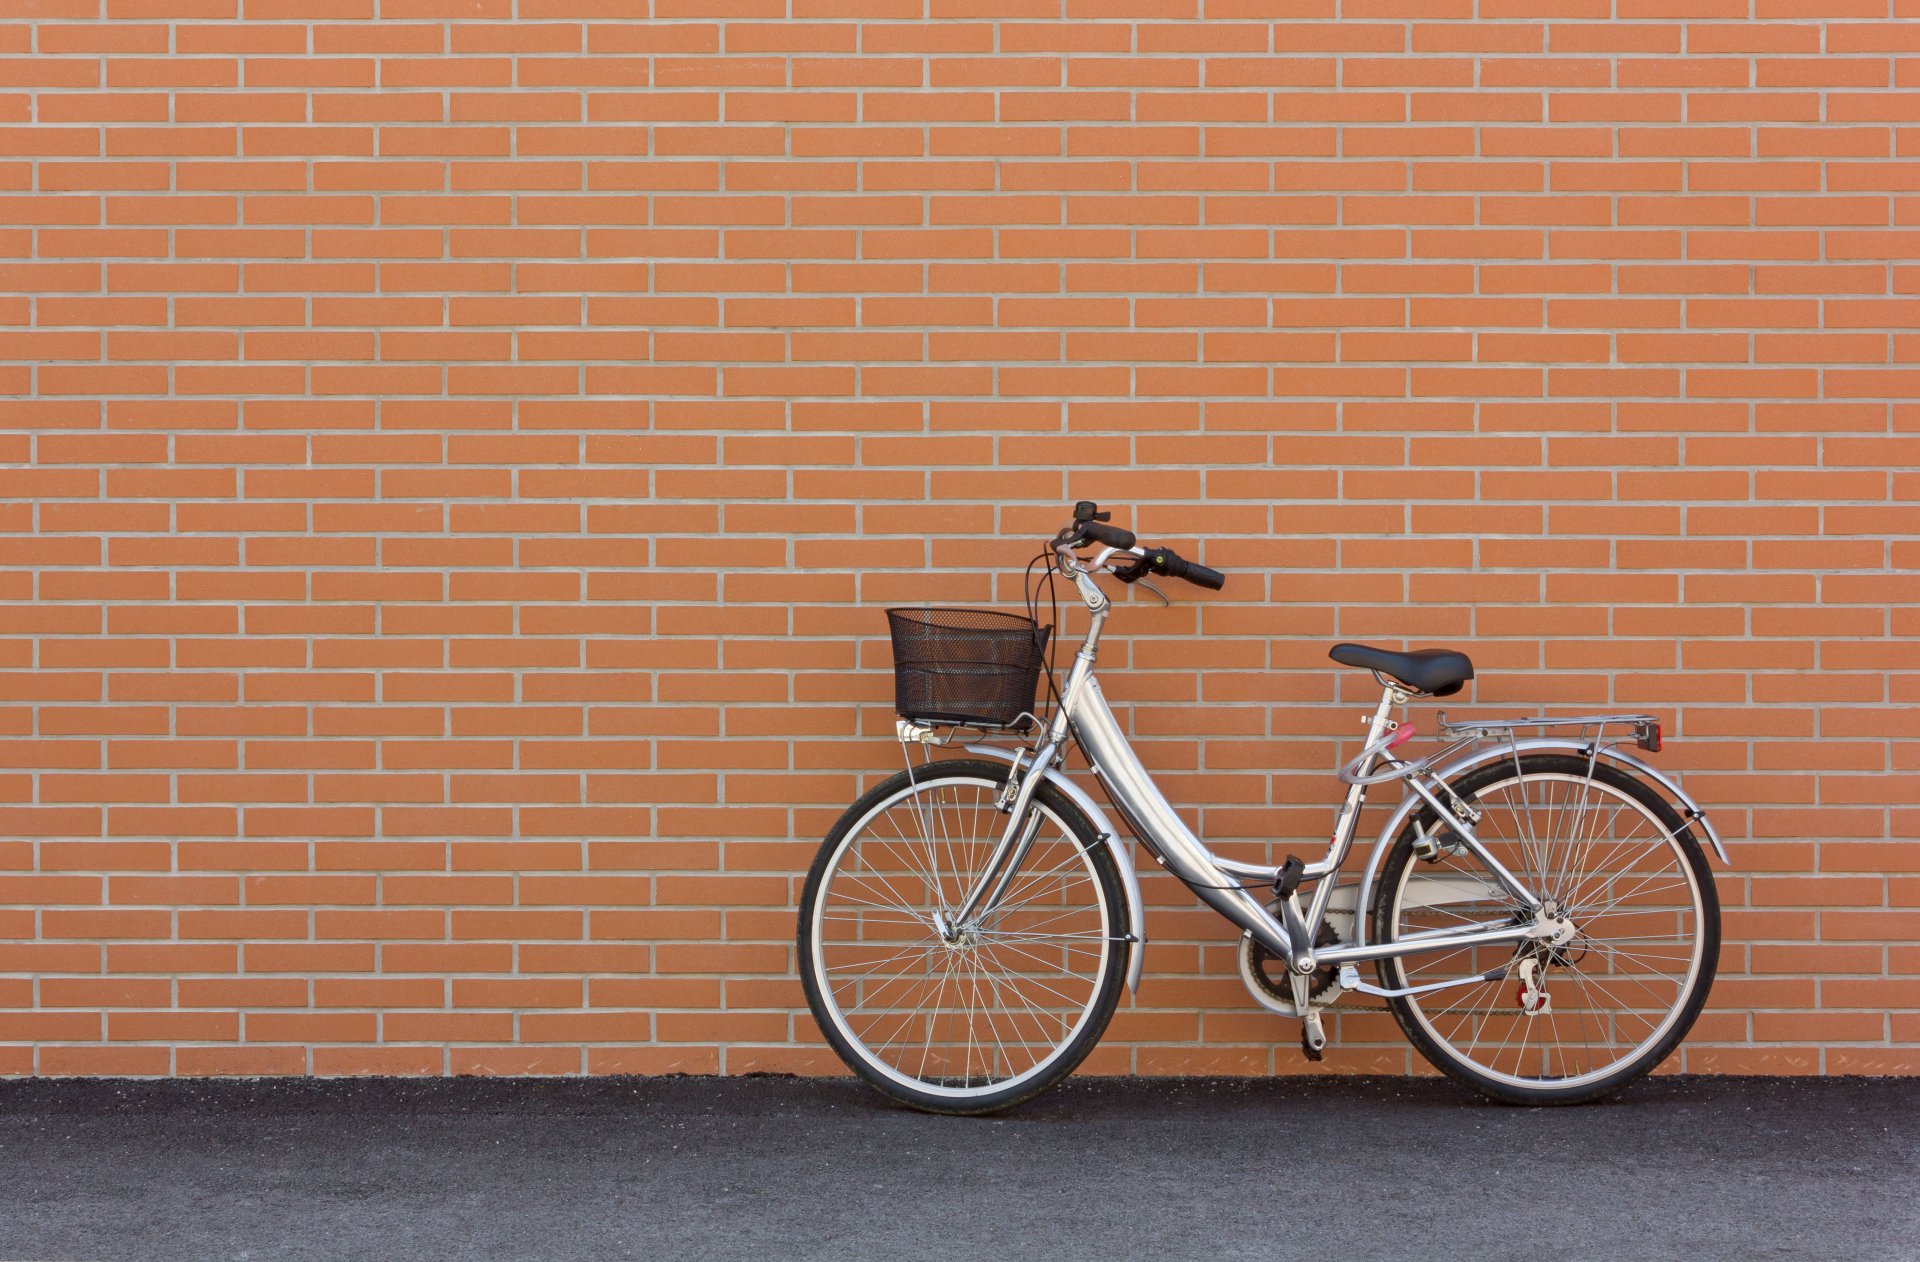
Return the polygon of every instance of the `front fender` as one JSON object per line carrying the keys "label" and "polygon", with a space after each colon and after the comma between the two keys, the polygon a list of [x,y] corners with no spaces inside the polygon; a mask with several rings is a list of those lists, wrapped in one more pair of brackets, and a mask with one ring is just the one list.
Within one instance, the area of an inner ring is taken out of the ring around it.
{"label": "front fender", "polygon": [[[1410,793],[1399,805],[1378,836],[1361,873],[1356,898],[1354,922],[1356,944],[1365,944],[1375,878],[1385,857],[1387,849],[1409,819],[1425,802]],[[1623,766],[1653,781],[1671,795],[1689,825],[1698,825],[1723,866],[1731,863],[1721,838],[1696,801],[1671,777],[1631,754],[1612,747],[1599,749],[1598,756]],[[1431,772],[1444,782],[1451,782],[1460,775],[1488,763],[1507,760],[1518,754],[1547,750],[1588,754],[1592,744],[1565,738],[1542,737],[1501,744],[1469,752]]]}
{"label": "front fender", "polygon": [[[1145,945],[1147,940],[1143,903],[1129,846],[1122,840],[1121,835],[1091,796],[1055,768],[1048,768],[1043,778],[1066,794],[1090,819],[1113,855],[1121,877],[1128,904],[1130,929],[1133,939],[1127,974],[1128,990],[1136,995],[1143,966]],[[1021,754],[1000,747],[983,744],[969,744],[962,746],[967,752],[1016,765],[1021,765]]]}

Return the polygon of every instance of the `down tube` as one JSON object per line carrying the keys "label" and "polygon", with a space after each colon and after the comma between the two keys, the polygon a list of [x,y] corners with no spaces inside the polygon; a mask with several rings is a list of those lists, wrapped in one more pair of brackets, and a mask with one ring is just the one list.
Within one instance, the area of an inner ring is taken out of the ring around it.
{"label": "down tube", "polygon": [[1106,793],[1133,831],[1200,899],[1253,936],[1277,956],[1290,959],[1292,955],[1286,929],[1242,887],[1217,867],[1208,851],[1180,819],[1132,751],[1097,682],[1089,675],[1073,701],[1071,719],[1077,738]]}

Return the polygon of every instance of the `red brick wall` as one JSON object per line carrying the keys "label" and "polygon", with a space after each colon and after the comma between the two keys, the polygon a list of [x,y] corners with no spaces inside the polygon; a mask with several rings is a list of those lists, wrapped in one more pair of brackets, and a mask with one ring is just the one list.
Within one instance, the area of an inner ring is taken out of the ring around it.
{"label": "red brick wall", "polygon": [[[1129,0],[653,0],[389,0],[11,0],[0,25],[0,1073],[569,1072],[829,1068],[791,976],[791,904],[814,843],[865,776],[893,767],[882,605],[1015,599],[1019,567],[1076,496],[1136,506],[1122,517],[1234,574],[1226,594],[1117,617],[1108,686],[1188,816],[1216,839],[1323,836],[1363,682],[1323,661],[1332,637],[1462,643],[1482,664],[1474,706],[1648,707],[1669,717],[1669,753],[1732,842],[1722,980],[1683,1060],[1690,1070],[1920,1071],[1915,468],[1920,465],[1920,20],[1915,0]],[[1227,929],[1156,875],[1147,983],[1092,1064],[1103,1070],[1295,1071],[1292,1028],[1254,1012],[1231,975]],[[1347,1018],[1329,1069],[1409,1068],[1379,1015]]]}

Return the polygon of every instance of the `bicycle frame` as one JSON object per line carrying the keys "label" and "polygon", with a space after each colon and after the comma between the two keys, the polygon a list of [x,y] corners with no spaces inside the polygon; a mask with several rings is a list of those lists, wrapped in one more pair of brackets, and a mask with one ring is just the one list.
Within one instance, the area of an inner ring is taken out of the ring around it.
{"label": "bicycle frame", "polygon": [[[1247,883],[1280,883],[1287,867],[1243,863],[1216,855],[1185,825],[1133,751],[1093,673],[1099,640],[1112,604],[1093,579],[1118,552],[1137,557],[1139,551],[1108,548],[1084,564],[1065,546],[1055,545],[1062,573],[1074,583],[1091,613],[1088,634],[1077,651],[1052,721],[1031,756],[986,745],[967,745],[966,749],[1015,763],[1015,776],[1001,805],[1010,816],[982,877],[952,918],[955,924],[991,912],[1020,868],[1038,823],[1028,807],[1041,780],[1052,779],[1089,807],[1087,796],[1059,772],[1070,739],[1079,745],[1104,792],[1135,837],[1202,900],[1286,965],[1297,980],[1327,965],[1341,966],[1342,986],[1380,995],[1407,994],[1361,982],[1353,965],[1361,961],[1489,944],[1556,938],[1565,924],[1473,834],[1477,811],[1442,799],[1448,779],[1506,750],[1485,751],[1441,765],[1401,763],[1387,753],[1401,738],[1390,713],[1417,695],[1386,679],[1361,752],[1340,773],[1348,787],[1323,858],[1305,865],[1273,915]],[[1394,836],[1421,806],[1431,806],[1520,909],[1508,922],[1473,928],[1422,931],[1385,944],[1367,942],[1364,921],[1374,870]],[[1335,877],[1351,851],[1369,785],[1399,778],[1408,790],[1377,841],[1361,881],[1350,941],[1313,949],[1334,894]],[[1670,781],[1641,762],[1599,745],[1543,738],[1524,742],[1524,748],[1573,748],[1592,758],[1604,754],[1652,775],[1675,795],[1691,819],[1705,824],[1703,812]],[[1124,848],[1110,839],[1127,880],[1135,944],[1146,941],[1135,880]],[[1643,716],[1605,716],[1600,722],[1653,721]],[[1137,986],[1140,953],[1136,950],[1128,985]],[[1725,861],[1718,839],[1708,825],[1705,830]],[[1300,891],[1309,885],[1312,889],[1303,908]]]}

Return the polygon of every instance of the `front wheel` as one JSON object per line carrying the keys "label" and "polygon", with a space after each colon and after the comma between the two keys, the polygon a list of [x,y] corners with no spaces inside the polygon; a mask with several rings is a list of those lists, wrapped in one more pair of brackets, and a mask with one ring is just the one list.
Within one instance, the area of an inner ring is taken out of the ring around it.
{"label": "front wheel", "polygon": [[1071,1072],[1098,1041],[1114,1010],[1126,968],[1132,926],[1114,857],[1089,820],[1062,792],[1044,783],[1033,797],[1039,831],[999,905],[965,923],[954,922],[1010,818],[996,806],[1012,768],[1000,763],[954,759],[894,775],[852,805],[823,841],[803,889],[798,930],[799,969],[810,1008],[828,1042],[847,1065],[879,1090],[919,1109],[974,1115],[1002,1109],[1039,1093]]}
{"label": "front wheel", "polygon": [[[1448,1076],[1498,1100],[1527,1104],[1579,1103],[1612,1094],[1652,1070],[1680,1044],[1702,1009],[1714,976],[1720,941],[1719,906],[1708,863],[1687,824],[1659,791],[1615,767],[1578,756],[1541,753],[1512,758],[1472,770],[1449,787],[1480,814],[1474,836],[1546,906],[1546,914],[1570,928],[1564,940],[1493,944],[1430,951],[1379,961],[1380,984],[1395,989],[1480,975],[1462,985],[1387,1001],[1416,1050]],[[1390,850],[1372,908],[1374,941],[1402,941],[1422,933],[1532,921],[1479,858],[1428,809],[1410,820]]]}

